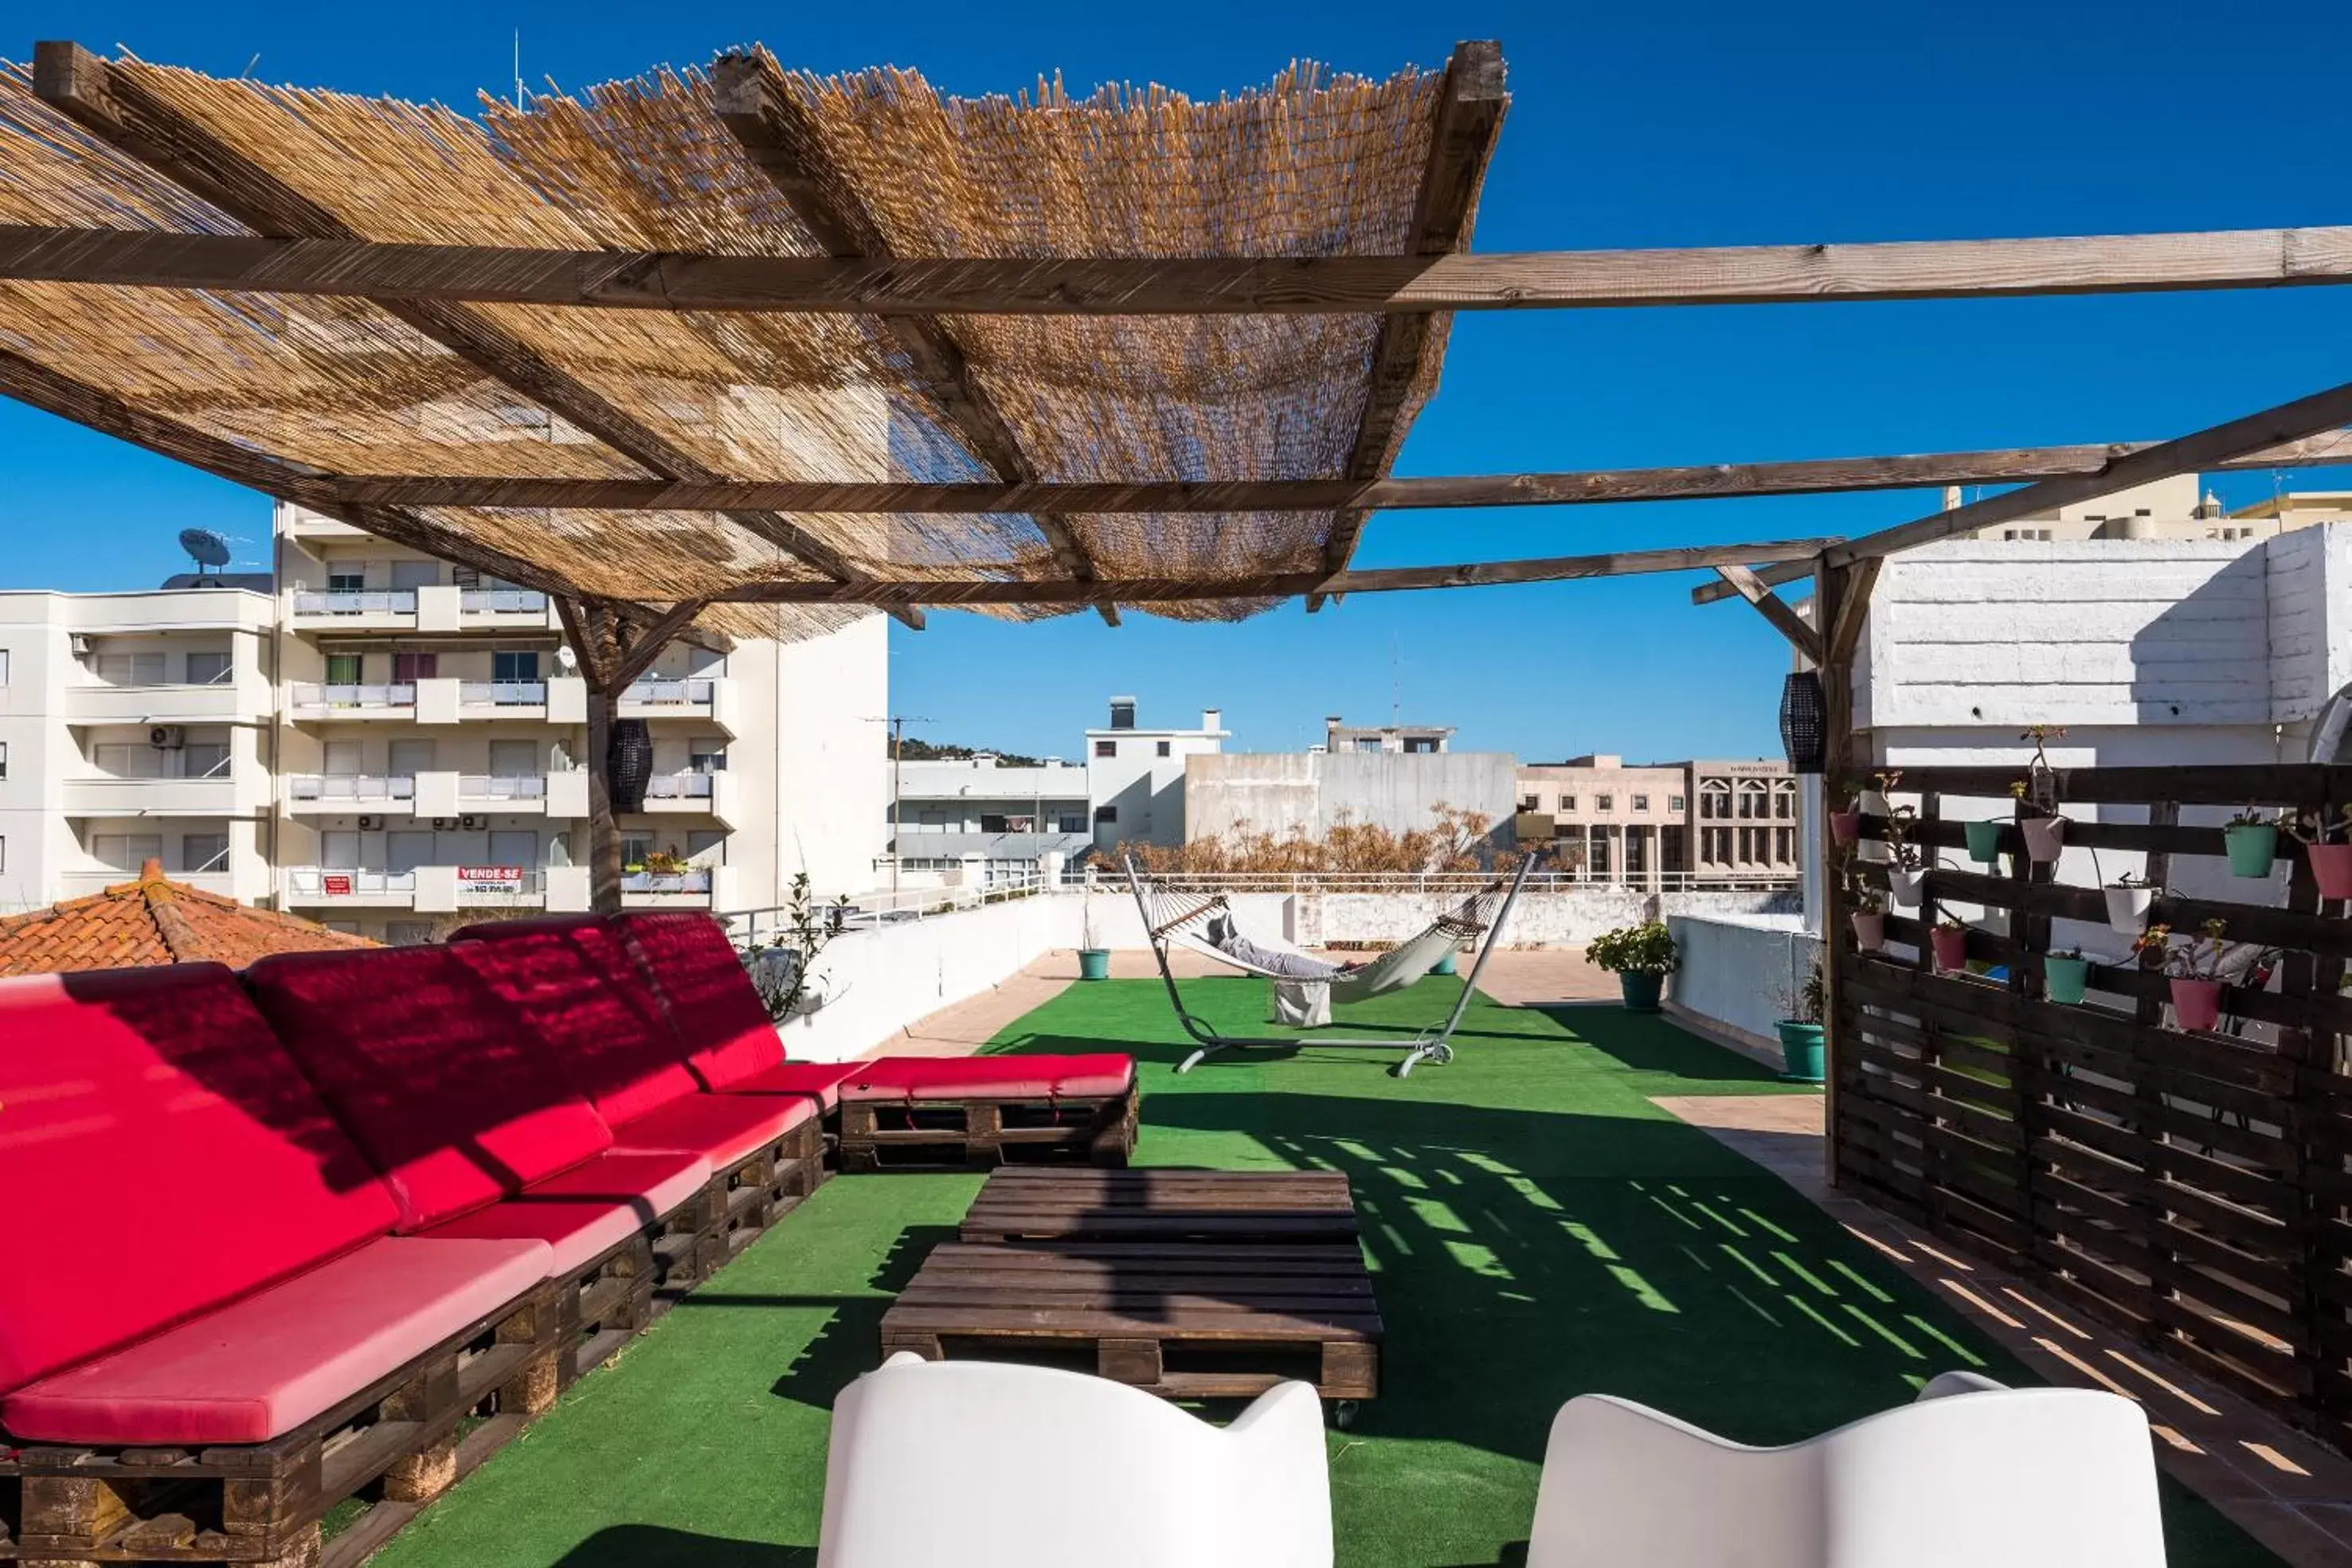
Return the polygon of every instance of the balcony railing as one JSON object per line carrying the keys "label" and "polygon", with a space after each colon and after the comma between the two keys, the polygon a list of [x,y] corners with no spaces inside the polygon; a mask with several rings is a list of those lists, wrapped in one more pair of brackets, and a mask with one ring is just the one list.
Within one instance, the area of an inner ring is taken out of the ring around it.
{"label": "balcony railing", "polygon": [[711,889],[711,873],[707,868],[690,868],[681,872],[658,872],[642,871],[625,873],[621,883],[624,893],[683,894],[708,894]]}
{"label": "balcony railing", "polygon": [[411,590],[349,591],[298,592],[294,595],[294,612],[299,615],[349,616],[379,613],[414,613],[416,609],[416,592]]}
{"label": "balcony railing", "polygon": [[654,706],[708,706],[714,699],[715,683],[710,678],[695,679],[649,679],[638,681],[625,688],[620,697],[621,702]]}
{"label": "balcony railing", "polygon": [[349,708],[355,709],[414,707],[417,692],[414,683],[370,685],[298,683],[292,685],[292,706],[303,708]]}
{"label": "balcony railing", "polygon": [[547,792],[547,781],[544,776],[506,776],[462,775],[458,782],[459,798],[468,800],[537,800],[544,798]]}
{"label": "balcony railing", "polygon": [[461,682],[459,691],[461,705],[470,706],[544,706],[547,701],[547,684],[541,681],[505,681],[474,682]]}
{"label": "balcony railing", "polygon": [[224,779],[232,777],[232,758],[225,753],[215,758],[192,757],[184,752],[162,752],[160,756],[179,758],[181,770],[147,773],[120,773],[102,770],[89,777],[95,781],[104,783],[174,783],[210,779]]}
{"label": "balcony railing", "polygon": [[415,794],[415,779],[411,776],[325,776],[298,775],[289,777],[289,797],[296,801],[350,801],[358,802],[410,800]]}
{"label": "balcony railing", "polygon": [[707,773],[688,771],[654,777],[648,779],[645,792],[647,799],[709,799],[713,792],[713,775]]}
{"label": "balcony railing", "polygon": [[523,590],[467,590],[460,593],[460,609],[464,613],[543,613],[547,604],[546,595],[539,591]]}
{"label": "balcony railing", "polygon": [[325,868],[291,868],[286,873],[291,893],[298,897],[331,899],[343,897],[379,896],[398,894],[414,894],[415,883],[415,872],[342,870]]}

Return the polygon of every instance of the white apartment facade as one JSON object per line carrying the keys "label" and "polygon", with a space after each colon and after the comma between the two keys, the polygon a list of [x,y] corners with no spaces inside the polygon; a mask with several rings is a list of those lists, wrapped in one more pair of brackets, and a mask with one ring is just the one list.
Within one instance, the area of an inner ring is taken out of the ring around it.
{"label": "white apartment facade", "polygon": [[965,878],[974,863],[992,878],[1029,873],[1047,853],[1060,854],[1066,863],[1076,863],[1094,843],[1088,768],[1053,758],[1034,766],[1009,764],[992,755],[898,762],[892,845],[900,873]]}
{"label": "white apartment facade", "polygon": [[1221,709],[1204,709],[1198,728],[1139,727],[1135,698],[1118,695],[1110,699],[1108,727],[1085,731],[1086,758],[1094,846],[1108,853],[1124,842],[1177,845],[1186,838],[1186,758],[1219,755],[1231,733],[1223,727]]}
{"label": "white apartment facade", "polygon": [[[383,940],[419,940],[483,910],[574,911],[589,907],[585,693],[551,602],[290,507],[277,510],[274,591],[193,587],[105,595],[0,593],[0,908],[34,907],[134,874],[144,857],[205,887]],[[648,722],[656,772],[642,810],[621,819],[628,904],[741,910],[779,904],[800,869],[824,893],[865,891],[882,844],[887,772],[871,742],[871,717],[887,709],[887,643],[879,615],[802,643],[746,641],[726,652],[679,642],[622,696],[618,716]]]}

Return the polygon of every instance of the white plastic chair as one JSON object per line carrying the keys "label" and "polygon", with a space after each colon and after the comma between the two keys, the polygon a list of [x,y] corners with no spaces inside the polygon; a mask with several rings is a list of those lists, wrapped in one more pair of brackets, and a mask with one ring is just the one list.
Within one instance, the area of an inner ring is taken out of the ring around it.
{"label": "white plastic chair", "polygon": [[1971,1374],[1937,1377],[1912,1405],[1865,1418],[1808,1441],[1779,1448],[1744,1448],[1628,1400],[1581,1396],[1561,1409],[1549,1433],[1527,1568],[2162,1568],[2165,1560],[2149,1427],[2138,1405],[2116,1394],[2075,1389],[2010,1389]]}
{"label": "white plastic chair", "polygon": [[1223,1429],[1136,1388],[1073,1372],[984,1362],[930,1362],[903,1352],[844,1390],[834,1407],[818,1568],[1331,1568],[1334,1552],[1322,1408],[1313,1385],[1286,1382],[1265,1394]]}

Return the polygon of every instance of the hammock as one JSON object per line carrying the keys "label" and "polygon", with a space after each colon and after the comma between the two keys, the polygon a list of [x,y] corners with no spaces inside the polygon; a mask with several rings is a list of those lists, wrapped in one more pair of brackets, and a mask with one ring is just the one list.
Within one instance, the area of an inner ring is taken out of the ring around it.
{"label": "hammock", "polygon": [[[1171,1000],[1186,1031],[1200,1046],[1176,1068],[1185,1073],[1212,1053],[1239,1050],[1296,1051],[1300,1040],[1224,1036],[1185,1007],[1169,958],[1177,945],[1275,984],[1278,1007],[1297,1011],[1307,988],[1323,988],[1327,999],[1353,1002],[1402,988],[1423,977],[1464,940],[1485,936],[1453,1010],[1442,1023],[1423,1030],[1410,1041],[1317,1039],[1307,1042],[1318,1048],[1406,1050],[1395,1071],[1402,1078],[1423,1061],[1449,1061],[1453,1055],[1448,1042],[1464,1015],[1478,977],[1536,858],[1525,855],[1510,882],[1495,881],[1436,919],[1420,933],[1357,970],[1320,979],[1286,976],[1239,960],[1206,939],[1206,925],[1215,915],[1232,915],[1225,895],[1179,892],[1155,886],[1139,872],[1130,855],[1121,859]],[[1285,941],[1251,939],[1256,946],[1293,953],[1300,951]]]}

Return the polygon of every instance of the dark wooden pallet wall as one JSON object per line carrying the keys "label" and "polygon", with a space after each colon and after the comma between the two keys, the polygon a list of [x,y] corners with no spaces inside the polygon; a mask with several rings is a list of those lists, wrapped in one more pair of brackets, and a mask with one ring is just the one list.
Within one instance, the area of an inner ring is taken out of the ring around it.
{"label": "dark wooden pallet wall", "polygon": [[[2214,857],[2201,899],[2158,897],[2147,917],[2187,934],[2210,917],[2228,922],[2228,939],[2279,949],[2267,987],[2225,990],[2221,1031],[2186,1034],[2168,1025],[2166,977],[2129,962],[2094,967],[2084,1005],[2048,1001],[2042,978],[2055,919],[2106,924],[2101,888],[2054,881],[2053,865],[2027,866],[2016,828],[2001,831],[2006,866],[1966,869],[1962,822],[1942,815],[1947,798],[2007,800],[2019,768],[1905,768],[1894,799],[1919,807],[1912,836],[1931,864],[1917,911],[1887,911],[1885,951],[1860,952],[1842,898],[1832,899],[1834,1151],[1841,1186],[2044,1283],[2084,1310],[2294,1417],[2343,1447],[2352,1443],[2352,1082],[2338,1042],[2352,1030],[2352,1002],[2341,989],[2352,945],[2352,907],[2322,904],[2301,842],[2280,835],[2288,883],[2227,878],[2222,828],[2183,824],[2183,809],[2243,806],[2335,813],[2352,798],[2352,767],[2282,766],[2058,770],[2061,812],[2095,807],[2103,821],[2069,822],[2067,846],[2145,853],[2152,881],[2178,878],[2189,857]],[[1943,904],[2007,912],[2007,934],[1972,926],[1968,957],[2007,968],[2007,980],[1935,972],[1926,936]],[[1885,887],[1885,863],[1855,860],[1861,879]],[[1864,817],[1864,840],[1884,840],[1885,818]],[[2098,945],[2119,951],[2130,938],[2114,933]],[[2242,887],[2247,904],[2209,894]]]}

